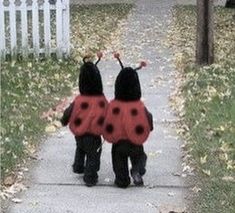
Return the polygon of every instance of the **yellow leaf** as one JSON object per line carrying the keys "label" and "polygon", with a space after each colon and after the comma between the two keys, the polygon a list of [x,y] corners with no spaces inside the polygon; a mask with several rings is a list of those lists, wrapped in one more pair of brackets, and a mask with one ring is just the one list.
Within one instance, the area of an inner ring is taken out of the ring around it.
{"label": "yellow leaf", "polygon": [[221,147],[220,148],[223,152],[227,152],[232,151],[232,150],[229,144],[223,141]]}
{"label": "yellow leaf", "polygon": [[222,180],[230,182],[235,182],[235,181],[234,177],[230,176],[224,176],[222,179]]}
{"label": "yellow leaf", "polygon": [[212,175],[211,174],[210,170],[202,170],[202,172],[208,176]]}
{"label": "yellow leaf", "polygon": [[53,120],[53,125],[58,128],[62,127],[61,122],[60,122],[56,120],[54,122]]}
{"label": "yellow leaf", "polygon": [[205,157],[200,157],[200,162],[201,164],[205,164],[207,161],[207,155],[203,156]]}
{"label": "yellow leaf", "polygon": [[227,168],[228,170],[233,169],[235,168],[235,166],[233,160],[229,160],[228,162],[227,160]]}
{"label": "yellow leaf", "polygon": [[24,124],[22,124],[19,128],[19,129],[22,133],[24,129]]}
{"label": "yellow leaf", "polygon": [[56,127],[54,125],[50,125],[46,127],[45,130],[47,133],[52,133],[56,131]]}
{"label": "yellow leaf", "polygon": [[220,126],[220,130],[223,131],[225,130],[225,127],[224,126]]}
{"label": "yellow leaf", "polygon": [[201,190],[202,189],[196,186],[194,186],[191,190],[196,193],[200,192]]}

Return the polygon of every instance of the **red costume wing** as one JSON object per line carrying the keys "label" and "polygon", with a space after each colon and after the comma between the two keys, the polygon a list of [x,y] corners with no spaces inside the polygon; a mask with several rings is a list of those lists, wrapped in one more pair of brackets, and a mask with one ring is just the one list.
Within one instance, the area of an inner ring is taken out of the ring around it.
{"label": "red costume wing", "polygon": [[105,120],[103,134],[104,139],[111,143],[116,143],[121,139],[127,139],[126,133],[125,133],[123,124],[124,122],[123,111],[121,110],[121,106],[122,106],[119,101],[113,100],[109,103],[109,104]]}
{"label": "red costume wing", "polygon": [[124,124],[125,127],[125,131],[127,134],[128,139],[133,143],[137,145],[140,145],[144,143],[148,137],[150,132],[150,127],[146,113],[144,104],[140,101],[136,101],[136,102],[127,103],[124,110],[125,110],[124,117],[126,118]]}
{"label": "red costume wing", "polygon": [[74,135],[79,136],[88,133],[92,134],[99,135],[102,133],[102,129],[107,108],[107,101],[104,96],[84,96],[80,95],[75,98],[74,103],[73,111],[70,119],[70,123],[69,125],[70,129]]}
{"label": "red costume wing", "polygon": [[92,103],[93,109],[92,108],[93,116],[93,120],[92,118],[91,123],[89,131],[94,134],[97,135],[102,135],[103,131],[103,126],[106,114],[107,113],[108,103],[105,97],[103,95],[102,97],[94,99],[93,100],[93,105]]}

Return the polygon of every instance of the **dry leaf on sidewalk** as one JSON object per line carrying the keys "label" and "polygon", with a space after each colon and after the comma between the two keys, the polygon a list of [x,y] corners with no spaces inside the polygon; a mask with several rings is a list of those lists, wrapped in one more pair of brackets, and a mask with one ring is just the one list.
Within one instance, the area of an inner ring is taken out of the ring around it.
{"label": "dry leaf on sidewalk", "polygon": [[50,125],[46,127],[45,130],[46,133],[54,133],[56,131],[56,127],[54,125]]}
{"label": "dry leaf on sidewalk", "polygon": [[169,196],[171,197],[175,196],[175,193],[173,192],[169,192],[168,195]]}
{"label": "dry leaf on sidewalk", "polygon": [[22,199],[16,198],[14,198],[10,200],[13,202],[16,203],[22,203]]}
{"label": "dry leaf on sidewalk", "polygon": [[5,178],[3,183],[5,184],[3,185],[9,186],[13,185],[15,181],[16,177],[15,175],[10,175]]}
{"label": "dry leaf on sidewalk", "polygon": [[161,206],[159,209],[159,212],[162,213],[186,213],[186,208],[184,207],[180,207],[172,205],[168,204],[170,205]]}
{"label": "dry leaf on sidewalk", "polygon": [[196,186],[194,186],[191,190],[196,193],[200,192],[201,190],[202,189]]}

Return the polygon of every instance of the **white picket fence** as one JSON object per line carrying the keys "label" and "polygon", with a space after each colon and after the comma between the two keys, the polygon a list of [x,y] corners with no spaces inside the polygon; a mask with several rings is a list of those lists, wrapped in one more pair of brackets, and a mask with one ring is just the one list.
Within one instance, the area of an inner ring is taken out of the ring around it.
{"label": "white picket fence", "polygon": [[70,27],[69,0],[0,0],[0,54],[1,58],[5,58],[8,54],[12,56],[19,54],[26,58],[30,54],[34,54],[35,57],[39,57],[40,53],[47,57],[51,55],[51,53],[56,53],[58,58],[69,55],[70,47]]}

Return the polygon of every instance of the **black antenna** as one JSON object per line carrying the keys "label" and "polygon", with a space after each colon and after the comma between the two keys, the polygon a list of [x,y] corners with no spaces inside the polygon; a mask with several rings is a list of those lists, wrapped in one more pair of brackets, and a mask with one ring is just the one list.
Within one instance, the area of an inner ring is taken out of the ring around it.
{"label": "black antenna", "polygon": [[147,66],[146,62],[144,61],[143,60],[140,64],[140,66],[133,70],[135,70],[136,71],[142,69],[142,68]]}
{"label": "black antenna", "polygon": [[86,63],[86,59],[89,59],[90,57],[91,56],[87,55],[83,58],[83,62]]}
{"label": "black antenna", "polygon": [[118,60],[120,65],[123,70],[124,68],[124,67],[120,59],[120,54],[118,53],[114,53],[114,57]]}
{"label": "black antenna", "polygon": [[99,63],[103,55],[103,53],[102,52],[98,52],[97,55],[98,59],[96,63],[94,64],[97,65]]}

